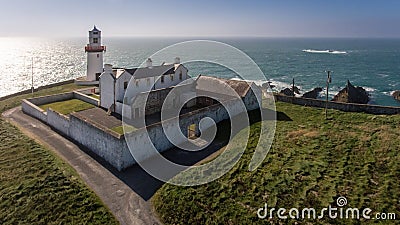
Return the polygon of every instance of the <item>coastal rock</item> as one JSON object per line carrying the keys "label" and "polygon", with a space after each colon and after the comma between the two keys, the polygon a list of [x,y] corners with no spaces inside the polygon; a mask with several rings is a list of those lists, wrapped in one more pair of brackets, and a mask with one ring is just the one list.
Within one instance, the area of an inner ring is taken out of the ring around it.
{"label": "coastal rock", "polygon": [[269,88],[273,89],[271,88],[275,88],[275,85],[271,84],[271,82],[266,82],[268,83],[263,83],[261,87],[264,89],[268,90]]}
{"label": "coastal rock", "polygon": [[295,94],[300,94],[300,89],[298,87],[294,86],[294,93],[293,91],[293,87],[290,88],[286,88],[280,91],[281,94],[288,96],[295,96]]}
{"label": "coastal rock", "polygon": [[[294,93],[299,94],[300,94],[300,89],[296,86],[294,86],[294,92]],[[293,90],[292,91],[293,88],[293,87],[291,87],[290,89],[292,92]]]}
{"label": "coastal rock", "polygon": [[294,94],[292,90],[288,88],[286,88],[282,90],[281,89],[280,93],[287,96],[294,96]]}
{"label": "coastal rock", "polygon": [[400,90],[396,91],[394,91],[392,95],[396,100],[400,101]]}
{"label": "coastal rock", "polygon": [[304,93],[302,97],[306,98],[310,98],[315,99],[317,98],[320,92],[322,92],[323,89],[319,87],[318,87],[316,88],[315,88],[311,91]]}
{"label": "coastal rock", "polygon": [[348,79],[346,87],[339,92],[333,99],[333,101],[349,103],[353,103],[366,104],[368,103],[370,99],[368,94],[366,90],[364,88],[360,87],[356,87],[351,84],[349,80]]}

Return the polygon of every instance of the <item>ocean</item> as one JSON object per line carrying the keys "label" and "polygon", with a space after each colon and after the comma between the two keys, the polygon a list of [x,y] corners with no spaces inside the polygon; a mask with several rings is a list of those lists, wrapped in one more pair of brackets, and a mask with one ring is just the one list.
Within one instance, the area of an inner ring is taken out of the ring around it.
{"label": "ocean", "polygon": [[[333,71],[329,92],[331,98],[341,89],[345,87],[348,79],[355,85],[364,87],[369,93],[371,98],[370,104],[400,106],[400,102],[393,99],[390,94],[396,90],[400,90],[400,39],[352,39],[270,38],[208,38],[229,44],[241,50],[247,54],[255,61],[266,76],[266,80],[271,81],[277,91],[290,86],[293,78],[295,79],[295,85],[299,87],[302,93],[311,90],[316,87],[326,87],[326,70]],[[85,75],[86,67],[86,55],[84,49],[88,39],[84,38],[56,39],[22,38],[0,38],[0,97],[31,88],[32,76],[35,87],[79,77]],[[104,62],[109,63],[116,67],[133,67],[138,66],[157,51],[172,44],[193,39],[173,38],[110,38],[103,36],[103,44],[107,46]],[[188,63],[189,74],[193,76],[204,74],[226,78],[233,78],[237,76],[229,69],[207,63]],[[175,56],[171,56],[166,62],[173,62]],[[33,59],[33,74],[31,67]],[[320,93],[322,99],[325,93]]]}

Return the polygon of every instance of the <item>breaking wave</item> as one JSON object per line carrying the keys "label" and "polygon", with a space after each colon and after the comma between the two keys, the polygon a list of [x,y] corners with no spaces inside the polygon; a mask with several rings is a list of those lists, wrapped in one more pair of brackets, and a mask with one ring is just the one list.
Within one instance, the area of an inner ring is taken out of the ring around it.
{"label": "breaking wave", "polygon": [[304,51],[302,52],[312,53],[327,54],[347,54],[347,52],[345,51],[328,50],[316,50],[310,49],[306,49],[301,51]]}
{"label": "breaking wave", "polygon": [[372,93],[370,92],[374,92],[377,90],[375,88],[369,87],[363,87],[367,92]]}
{"label": "breaking wave", "polygon": [[[280,92],[282,90],[286,88],[291,88],[293,84],[280,81],[276,81],[272,79],[270,81],[260,80],[243,80],[249,82],[254,82],[255,84],[259,86],[264,86],[262,85],[268,83],[270,86],[272,90],[272,91],[276,92]],[[297,84],[296,83],[296,87],[298,87],[301,91],[303,87]],[[235,78],[231,78],[231,80],[241,80],[243,79]],[[298,96],[302,96],[300,95],[298,95]],[[296,95],[297,97],[297,93]]]}

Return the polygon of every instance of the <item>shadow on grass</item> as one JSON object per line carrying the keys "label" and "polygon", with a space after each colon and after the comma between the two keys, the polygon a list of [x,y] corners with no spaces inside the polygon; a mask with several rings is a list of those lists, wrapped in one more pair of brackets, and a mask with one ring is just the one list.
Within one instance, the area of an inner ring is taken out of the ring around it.
{"label": "shadow on grass", "polygon": [[[81,146],[84,151],[94,158],[117,177],[130,187],[134,191],[145,200],[149,200],[164,183],[161,181],[151,176],[138,165],[136,164],[123,171],[118,171],[104,160],[98,156]],[[189,166],[193,165],[205,159],[225,146],[228,142],[230,138],[230,120],[228,119],[217,124],[218,127],[216,137],[210,145],[201,151],[187,151],[177,148],[173,148],[162,153],[165,158],[177,164]],[[264,113],[264,120],[293,121],[284,112],[276,112],[265,109],[260,110],[254,110],[249,112],[249,121],[251,125],[261,121],[261,113]]]}

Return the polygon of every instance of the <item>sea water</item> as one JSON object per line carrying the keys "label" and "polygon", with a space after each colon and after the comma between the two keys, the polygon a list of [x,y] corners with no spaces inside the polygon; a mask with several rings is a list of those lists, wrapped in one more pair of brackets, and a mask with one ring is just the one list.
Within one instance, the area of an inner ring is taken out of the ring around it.
{"label": "sea water", "polygon": [[[331,98],[345,86],[348,79],[355,85],[364,87],[370,94],[372,104],[400,106],[400,102],[393,99],[390,94],[396,90],[400,90],[400,39],[343,39],[279,38],[201,38],[203,39],[219,41],[229,44],[241,50],[250,56],[257,64],[265,75],[267,80],[272,82],[275,91],[279,91],[286,87],[290,87],[294,78],[296,86],[300,87],[302,93],[309,91],[316,87],[326,87],[326,71],[333,71],[329,92]],[[33,76],[33,83],[35,87],[70,79],[85,76],[86,68],[86,55],[83,48],[87,43],[87,38],[54,39],[22,38],[0,38],[0,97],[31,88]],[[109,63],[116,67],[135,67],[140,65],[150,56],[159,50],[170,45],[183,41],[194,40],[194,38],[113,38],[104,36],[104,45],[108,46],[103,63]],[[226,78],[234,78],[238,76],[228,68],[208,63],[186,63],[190,75],[195,76],[202,74]],[[176,55],[165,59],[165,62],[173,62]],[[325,89],[321,96],[324,97]],[[184,57],[180,59],[185,62]]]}

